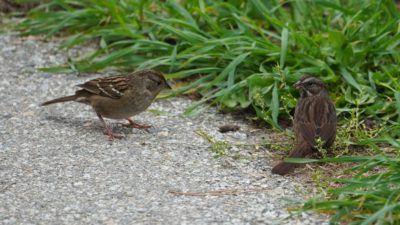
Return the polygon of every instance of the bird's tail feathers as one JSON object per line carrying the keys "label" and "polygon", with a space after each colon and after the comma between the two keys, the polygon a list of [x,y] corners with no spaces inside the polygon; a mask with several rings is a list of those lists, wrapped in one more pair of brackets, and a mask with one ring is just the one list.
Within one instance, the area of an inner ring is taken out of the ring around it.
{"label": "bird's tail feathers", "polygon": [[[302,142],[304,143],[297,144],[289,155],[289,158],[303,158],[313,153],[313,147],[309,144],[306,142]],[[295,171],[293,170],[300,165],[293,163],[289,163],[282,161],[275,165],[272,170],[272,173],[281,175],[285,175],[293,171]]]}
{"label": "bird's tail feathers", "polygon": [[40,106],[44,106],[56,103],[71,101],[77,100],[76,99],[76,95],[70,95],[72,96],[67,96],[51,100],[40,104]]}

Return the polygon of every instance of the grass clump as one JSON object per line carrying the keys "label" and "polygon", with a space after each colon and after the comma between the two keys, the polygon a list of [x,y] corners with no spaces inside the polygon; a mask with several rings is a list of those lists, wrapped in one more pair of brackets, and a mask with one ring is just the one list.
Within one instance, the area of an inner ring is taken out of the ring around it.
{"label": "grass clump", "polygon": [[[340,224],[344,222],[351,224],[360,224],[364,225],[373,224],[399,224],[400,220],[400,177],[399,173],[400,165],[400,159],[396,157],[381,154],[374,156],[345,156],[334,158],[328,158],[320,160],[306,159],[294,161],[306,163],[307,162],[338,162],[357,163],[357,165],[345,171],[350,174],[350,178],[330,179],[331,181],[335,181],[337,186],[334,188],[327,188],[326,196],[318,196],[305,202],[303,209],[308,210],[315,210],[326,213],[332,214],[331,220],[331,224]],[[324,185],[326,185],[326,180],[322,178]]]}
{"label": "grass clump", "polygon": [[[370,146],[377,156],[338,157],[332,162],[354,162],[362,163],[354,168],[354,177],[348,180],[340,180],[343,187],[331,191],[328,200],[314,200],[305,205],[307,209],[333,210],[332,222],[351,219],[356,224],[382,224],[399,222],[398,203],[398,167],[399,154],[397,150],[389,156],[382,148],[382,143],[396,149],[400,148],[400,77],[400,31],[399,24],[400,14],[393,0],[314,0],[271,1],[251,0],[247,1],[199,0],[174,1],[110,0],[49,0],[29,13],[27,18],[16,27],[25,35],[68,36],[62,47],[69,48],[90,41],[98,42],[98,49],[81,60],[71,60],[68,66],[49,68],[45,70],[56,72],[91,72],[113,67],[125,70],[148,68],[156,68],[167,73],[168,78],[189,81],[177,89],[175,94],[198,92],[203,98],[187,112],[195,112],[210,103],[228,109],[252,108],[259,119],[266,121],[274,127],[280,130],[280,119],[290,115],[296,103],[296,93],[291,85],[303,74],[313,74],[322,78],[328,86],[341,122],[337,142],[343,149],[350,145]],[[217,151],[217,155],[225,153]]]}

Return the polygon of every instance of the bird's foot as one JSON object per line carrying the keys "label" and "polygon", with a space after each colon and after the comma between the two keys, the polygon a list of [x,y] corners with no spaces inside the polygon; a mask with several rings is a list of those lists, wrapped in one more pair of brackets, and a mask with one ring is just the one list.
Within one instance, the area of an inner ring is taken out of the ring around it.
{"label": "bird's foot", "polygon": [[130,119],[128,117],[127,121],[128,119],[129,123],[122,123],[122,126],[125,127],[132,128],[143,129],[147,129],[153,127],[150,125],[144,124],[140,124],[136,123]]}
{"label": "bird's foot", "polygon": [[104,134],[108,136],[109,141],[113,141],[115,139],[120,139],[124,136],[123,135],[116,133],[112,132],[112,130],[111,129],[107,129],[103,131]]}
{"label": "bird's foot", "polygon": [[97,115],[99,118],[103,126],[103,129],[104,127],[103,133],[108,136],[109,140],[109,141],[113,141],[115,139],[120,139],[124,136],[123,135],[115,133],[113,133],[112,129],[108,126],[107,125],[104,120],[101,114],[97,113]]}

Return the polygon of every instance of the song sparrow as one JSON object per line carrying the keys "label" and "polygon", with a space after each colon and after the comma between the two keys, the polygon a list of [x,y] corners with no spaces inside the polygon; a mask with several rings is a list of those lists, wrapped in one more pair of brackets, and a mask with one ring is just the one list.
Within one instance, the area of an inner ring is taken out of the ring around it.
{"label": "song sparrow", "polygon": [[[336,116],[335,107],[329,96],[325,85],[321,79],[307,75],[301,78],[294,86],[300,93],[300,97],[295,109],[294,122],[293,128],[296,136],[296,145],[289,155],[289,158],[303,158],[314,153],[318,152],[316,148],[316,140],[320,138],[323,142],[323,147],[329,152],[330,148],[334,141],[336,133]],[[272,169],[272,173],[284,175],[293,171],[298,165],[281,161]]]}
{"label": "song sparrow", "polygon": [[93,79],[77,86],[83,89],[75,91],[75,95],[58,98],[41,104],[43,106],[55,103],[73,101],[86,104],[91,105],[105,128],[105,134],[107,134],[111,140],[115,138],[120,138],[121,136],[112,132],[105,122],[103,117],[114,119],[127,119],[130,124],[123,124],[126,126],[136,128],[147,128],[151,126],[147,125],[141,125],[132,121],[129,117],[136,115],[148,108],[154,99],[161,90],[166,87],[170,88],[162,73],[152,70],[143,70],[124,76],[115,76]]}

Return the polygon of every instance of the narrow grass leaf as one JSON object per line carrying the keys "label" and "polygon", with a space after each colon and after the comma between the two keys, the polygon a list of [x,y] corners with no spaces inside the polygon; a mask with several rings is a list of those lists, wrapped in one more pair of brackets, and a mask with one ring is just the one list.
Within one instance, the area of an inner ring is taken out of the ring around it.
{"label": "narrow grass leaf", "polygon": [[275,81],[273,90],[272,91],[272,99],[271,106],[270,106],[272,109],[272,114],[271,112],[272,119],[274,122],[278,127],[279,129],[278,118],[280,109],[279,98],[278,85],[276,81]]}
{"label": "narrow grass leaf", "polygon": [[227,75],[233,70],[241,63],[245,60],[244,59],[251,53],[243,53],[232,60],[226,68],[213,80],[212,84],[215,85],[219,83],[226,78]]}
{"label": "narrow grass leaf", "polygon": [[400,122],[400,93],[399,91],[395,91],[394,95],[395,97],[395,101],[396,99],[395,103],[398,116],[397,118],[397,122]]}
{"label": "narrow grass leaf", "polygon": [[386,221],[388,222],[385,218],[386,213],[390,213],[392,211],[396,208],[400,208],[400,203],[395,203],[397,204],[387,205],[386,205],[379,210],[376,211],[373,215],[369,216],[366,220],[361,223],[361,225],[366,225],[375,224],[375,222],[379,222],[381,224],[382,221]]}
{"label": "narrow grass leaf", "polygon": [[170,65],[169,72],[170,73],[175,70],[175,65],[177,54],[178,45],[175,45],[171,54],[170,61],[171,61]]}
{"label": "narrow grass leaf", "polygon": [[328,7],[339,11],[346,14],[351,14],[351,11],[332,2],[333,1],[321,0],[314,0],[314,3],[321,5],[325,7]]}
{"label": "narrow grass leaf", "polygon": [[346,81],[348,83],[352,86],[356,88],[359,92],[361,92],[361,88],[359,84],[355,81],[351,74],[343,67],[340,67],[340,71],[342,76]]}
{"label": "narrow grass leaf", "polygon": [[287,54],[289,42],[289,32],[287,28],[285,26],[282,31],[281,44],[280,61],[280,67],[283,69],[285,65],[285,62]]}
{"label": "narrow grass leaf", "polygon": [[196,22],[188,11],[180,4],[179,4],[174,0],[168,0],[167,3],[167,5],[174,9],[177,12],[183,17],[184,17],[187,22],[198,29],[198,26]]}
{"label": "narrow grass leaf", "polygon": [[165,30],[172,33],[185,40],[189,42],[194,44],[201,43],[205,42],[207,39],[201,35],[197,33],[191,32],[193,31],[181,30],[176,28],[168,24],[153,20],[149,20],[153,23],[158,25],[164,29]]}

